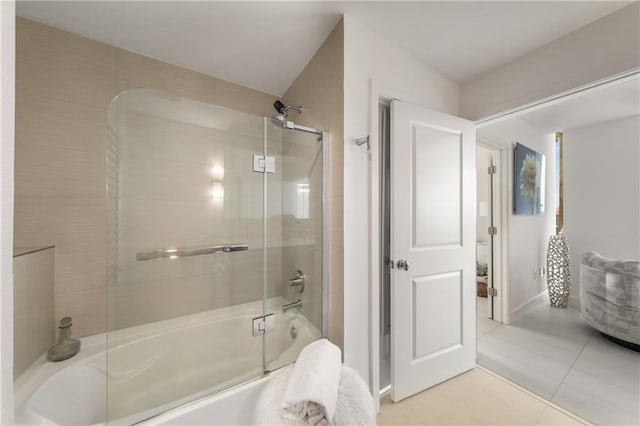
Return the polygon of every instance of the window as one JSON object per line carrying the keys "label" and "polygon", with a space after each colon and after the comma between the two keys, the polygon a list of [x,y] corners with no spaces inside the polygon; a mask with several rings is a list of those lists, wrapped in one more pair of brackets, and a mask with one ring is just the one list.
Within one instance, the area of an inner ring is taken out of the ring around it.
{"label": "window", "polygon": [[556,188],[555,204],[556,218],[556,234],[562,233],[563,229],[563,134],[560,132],[555,132],[555,160],[556,180],[555,184]]}

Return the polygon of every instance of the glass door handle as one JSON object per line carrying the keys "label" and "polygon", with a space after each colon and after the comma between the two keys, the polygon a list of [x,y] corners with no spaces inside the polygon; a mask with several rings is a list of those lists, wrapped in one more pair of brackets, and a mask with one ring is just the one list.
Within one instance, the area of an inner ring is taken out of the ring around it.
{"label": "glass door handle", "polygon": [[248,251],[248,244],[222,244],[220,245],[216,245],[196,247],[170,248],[164,248],[147,251],[141,251],[136,254],[136,260],[138,261],[162,259],[172,259],[181,257],[185,257],[218,253],[227,253],[239,251]]}

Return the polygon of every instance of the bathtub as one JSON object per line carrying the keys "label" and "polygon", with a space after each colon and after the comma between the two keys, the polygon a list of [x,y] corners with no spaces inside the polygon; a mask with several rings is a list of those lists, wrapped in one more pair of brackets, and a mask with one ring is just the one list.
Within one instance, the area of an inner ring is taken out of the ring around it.
{"label": "bathtub", "polygon": [[[82,338],[82,350],[74,358],[56,363],[47,362],[44,355],[15,382],[16,424],[96,425],[107,423],[111,424],[126,425],[147,421],[154,424],[250,424],[253,417],[253,403],[262,388],[277,371],[265,376],[262,369],[262,352],[263,336],[252,336],[252,319],[261,315],[263,302],[259,301],[134,327]],[[294,361],[302,347],[321,336],[319,331],[297,309],[282,313],[280,307],[287,301],[278,297],[267,300],[267,312],[275,312],[275,330],[265,334],[267,370],[273,371]]]}

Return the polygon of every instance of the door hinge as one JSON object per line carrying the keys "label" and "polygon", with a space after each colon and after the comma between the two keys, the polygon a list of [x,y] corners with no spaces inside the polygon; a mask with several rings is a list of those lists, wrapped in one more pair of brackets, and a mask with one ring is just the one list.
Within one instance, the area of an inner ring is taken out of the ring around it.
{"label": "door hinge", "polygon": [[271,331],[275,329],[275,318],[274,314],[267,314],[269,315],[260,316],[252,319],[252,336],[259,336]]}
{"label": "door hinge", "polygon": [[493,175],[491,174],[496,174],[497,170],[497,167],[494,165],[488,167],[488,174]]}
{"label": "door hinge", "polygon": [[493,288],[488,288],[487,291],[488,296],[497,297],[498,294],[497,289],[492,287]]}
{"label": "door hinge", "polygon": [[263,173],[275,173],[275,157],[271,156],[266,156],[255,154],[253,156],[253,171]]}
{"label": "door hinge", "polygon": [[488,234],[491,235],[497,235],[498,229],[497,231],[497,227],[495,227],[491,226],[493,227],[488,227]]}

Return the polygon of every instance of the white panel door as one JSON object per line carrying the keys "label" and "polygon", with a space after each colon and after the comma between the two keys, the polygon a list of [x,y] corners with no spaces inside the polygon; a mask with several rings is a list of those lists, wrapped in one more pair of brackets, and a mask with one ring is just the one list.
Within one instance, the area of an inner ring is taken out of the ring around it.
{"label": "white panel door", "polygon": [[475,128],[472,122],[395,100],[391,106],[392,119],[391,162],[391,257],[395,263],[391,279],[391,306],[392,342],[391,363],[392,401],[398,401],[448,379],[474,367],[476,354],[475,247],[476,159]]}

